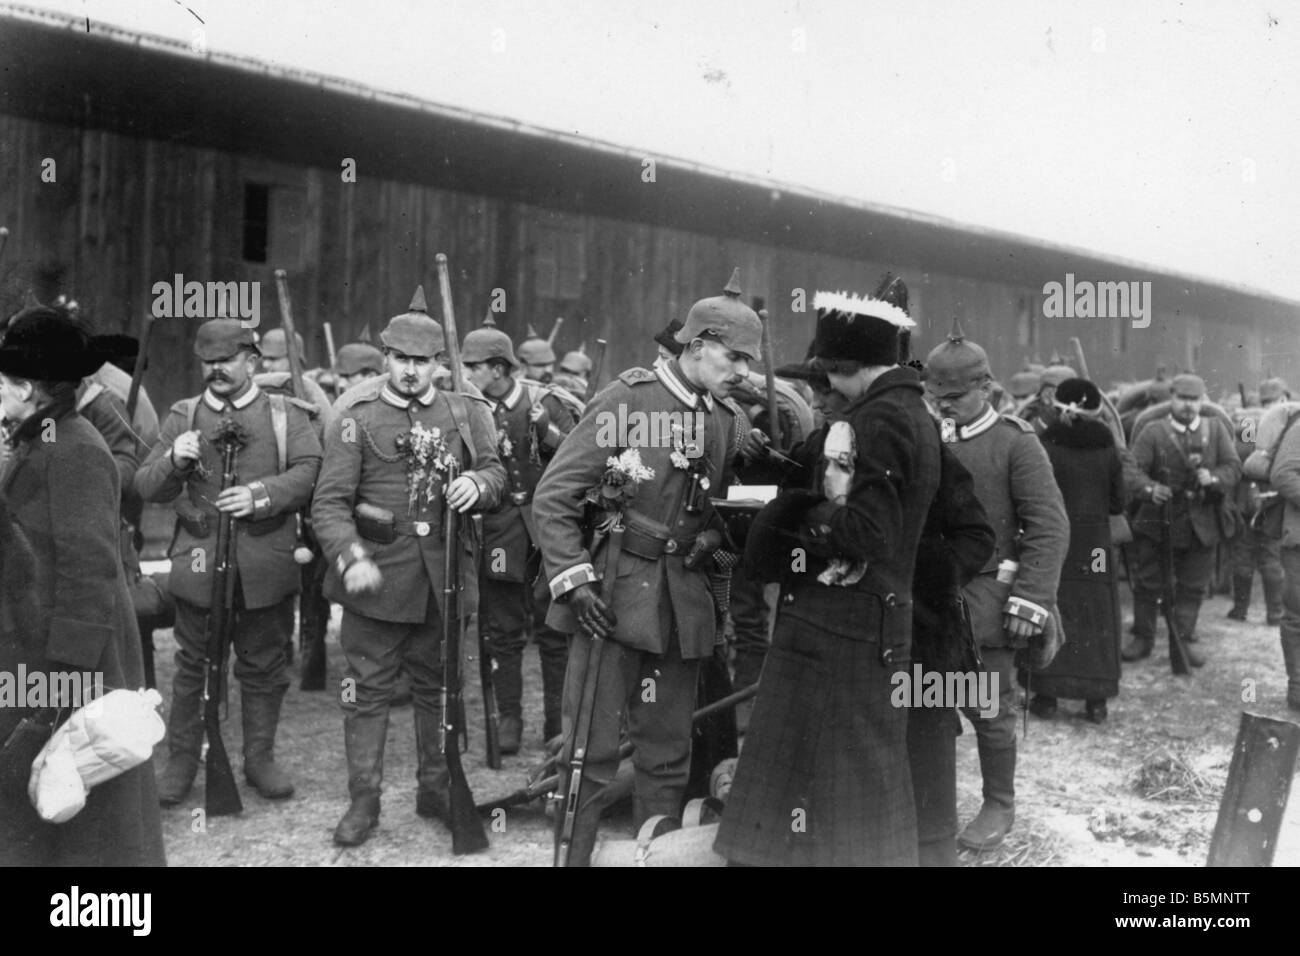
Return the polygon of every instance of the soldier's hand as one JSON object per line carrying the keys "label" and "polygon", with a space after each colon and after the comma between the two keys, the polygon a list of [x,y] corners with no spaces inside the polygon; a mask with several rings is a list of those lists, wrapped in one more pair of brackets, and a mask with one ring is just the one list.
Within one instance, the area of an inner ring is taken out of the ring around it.
{"label": "soldier's hand", "polygon": [[478,485],[470,476],[462,475],[454,480],[448,488],[446,496],[447,502],[450,507],[459,512],[466,512],[475,504],[480,494]]}
{"label": "soldier's hand", "polygon": [[1172,495],[1172,490],[1168,485],[1157,483],[1153,486],[1152,493],[1152,501],[1156,504],[1163,504],[1171,499]]}
{"label": "soldier's hand", "polygon": [[1214,477],[1208,468],[1201,468],[1196,471],[1196,477],[1198,482],[1201,487],[1207,487],[1213,483]]}
{"label": "soldier's hand", "polygon": [[685,567],[689,570],[695,569],[707,557],[719,548],[722,543],[722,535],[716,530],[707,530],[699,533],[696,537],[691,550],[684,560]]}
{"label": "soldier's hand", "polygon": [[228,488],[221,492],[214,503],[218,510],[230,514],[235,517],[245,517],[254,513],[253,492],[246,486],[241,485]]}
{"label": "soldier's hand", "polygon": [[546,408],[539,402],[531,406],[529,416],[534,429],[541,435],[545,435],[546,432],[551,423],[550,415]]}
{"label": "soldier's hand", "polygon": [[378,567],[372,560],[364,559],[354,563],[349,567],[344,575],[343,581],[346,591],[350,594],[356,594],[366,592],[377,592],[382,584],[382,575]]}
{"label": "soldier's hand", "polygon": [[579,624],[595,636],[602,638],[609,638],[613,636],[617,620],[615,614],[601,598],[596,584],[587,583],[579,586],[570,592],[568,600]]}
{"label": "soldier's hand", "polygon": [[752,461],[764,458],[767,456],[770,439],[762,430],[756,428],[750,430],[741,440],[740,449],[741,455],[747,460]]}
{"label": "soldier's hand", "polygon": [[200,440],[200,433],[197,429],[180,434],[173,444],[171,454],[174,464],[181,468],[187,467],[191,463],[197,461],[201,458]]}
{"label": "soldier's hand", "polygon": [[1042,633],[1044,629],[1019,616],[1004,614],[1003,619],[1005,631],[1015,640],[1017,646],[1024,646],[1034,637]]}

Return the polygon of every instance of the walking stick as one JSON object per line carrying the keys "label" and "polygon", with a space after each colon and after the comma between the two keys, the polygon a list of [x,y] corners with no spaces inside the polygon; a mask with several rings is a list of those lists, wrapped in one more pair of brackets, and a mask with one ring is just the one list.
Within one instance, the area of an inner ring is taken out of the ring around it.
{"label": "walking stick", "polygon": [[[596,697],[600,666],[605,640],[591,631],[592,644],[583,673],[581,702],[576,721],[568,776],[561,799],[564,809],[556,845],[554,867],[568,867],[578,811],[580,806],[584,770]],[[614,584],[623,544],[624,528],[619,519],[611,530],[606,552],[605,573],[602,583],[602,598],[607,604],[612,602]]]}

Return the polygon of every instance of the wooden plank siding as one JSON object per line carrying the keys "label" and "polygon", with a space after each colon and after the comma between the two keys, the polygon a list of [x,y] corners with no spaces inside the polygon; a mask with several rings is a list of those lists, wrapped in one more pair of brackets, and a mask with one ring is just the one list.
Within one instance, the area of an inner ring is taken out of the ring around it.
{"label": "wooden plank siding", "polygon": [[[330,321],[339,346],[368,326],[376,336],[389,317],[404,310],[416,285],[423,282],[434,316],[441,314],[432,259],[439,250],[449,255],[460,335],[481,322],[496,288],[505,291],[506,311],[494,319],[518,341],[529,322],[545,335],[558,315],[567,319],[556,345],[559,352],[607,338],[606,376],[653,358],[652,335],[702,296],[716,294],[738,265],[746,297],[762,296],[772,317],[777,361],[801,358],[813,333],[812,295],[818,288],[869,292],[887,268],[900,273],[909,284],[918,329],[913,350],[922,356],[946,335],[955,315],[971,338],[987,347],[997,374],[1008,377],[1028,356],[1067,353],[1069,337],[1078,335],[1099,380],[1147,376],[1160,363],[1171,370],[1188,366],[1195,355],[1213,390],[1252,381],[1263,363],[1277,373],[1300,368],[1290,326],[1190,314],[1173,302],[1159,302],[1150,328],[1140,331],[1117,319],[1044,319],[1041,288],[945,272],[943,262],[896,261],[871,235],[853,240],[862,257],[845,257],[596,215],[573,213],[492,197],[369,176],[360,165],[355,183],[342,183],[338,165],[298,166],[258,157],[0,114],[0,220],[12,233],[0,272],[0,303],[8,314],[20,306],[35,266],[55,262],[66,268],[65,286],[104,329],[132,331],[152,302],[151,285],[180,273],[189,281],[259,281],[263,329],[279,325],[272,270],[289,269],[298,325],[307,339],[310,365],[326,361],[321,322]],[[196,319],[160,320],[146,385],[163,403],[197,392],[201,380],[191,350]],[[248,182],[269,187],[271,256],[264,264],[243,259],[244,197]],[[41,183],[41,160],[57,161],[57,182]]]}

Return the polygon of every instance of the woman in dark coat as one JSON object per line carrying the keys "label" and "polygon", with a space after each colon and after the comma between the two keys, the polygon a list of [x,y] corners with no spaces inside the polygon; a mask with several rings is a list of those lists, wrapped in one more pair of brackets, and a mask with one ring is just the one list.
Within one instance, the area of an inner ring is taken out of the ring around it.
{"label": "woman in dark coat", "polygon": [[1057,389],[1054,404],[1055,418],[1041,434],[1070,519],[1070,542],[1057,599],[1067,641],[1049,667],[1031,674],[1031,712],[1046,719],[1054,715],[1058,698],[1085,699],[1087,719],[1098,724],[1107,718],[1107,699],[1117,696],[1119,690],[1121,625],[1115,549],[1111,542],[1109,516],[1122,514],[1126,503],[1122,466],[1114,436],[1101,417],[1101,392],[1093,382],[1078,378],[1065,380]]}
{"label": "woman in dark coat", "polygon": [[[84,331],[62,313],[38,307],[15,317],[0,349],[0,398],[12,448],[0,479],[0,490],[18,531],[0,521],[5,548],[24,537],[31,546],[34,606],[18,603],[6,580],[0,630],[0,669],[16,675],[20,666],[27,672],[101,674],[103,691],[143,687],[143,668],[137,628],[119,556],[119,479],[113,459],[101,435],[74,410],[76,382],[101,364]],[[151,761],[93,788],[79,814],[59,825],[40,820],[20,783],[33,755],[29,752],[3,773],[6,784],[0,796],[0,864],[78,866],[166,865]],[[52,711],[36,706],[0,709],[0,740],[7,740],[24,716],[48,723]],[[15,610],[28,619],[25,626],[9,626]],[[56,713],[59,722],[71,713],[66,706]],[[6,578],[11,560],[5,553]]]}

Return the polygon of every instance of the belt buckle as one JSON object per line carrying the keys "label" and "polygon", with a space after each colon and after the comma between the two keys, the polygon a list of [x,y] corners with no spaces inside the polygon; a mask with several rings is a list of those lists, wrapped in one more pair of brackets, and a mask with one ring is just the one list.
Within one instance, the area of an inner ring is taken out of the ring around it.
{"label": "belt buckle", "polygon": [[510,496],[513,504],[521,507],[526,503],[529,493],[522,491],[517,492],[511,492]]}
{"label": "belt buckle", "polygon": [[420,537],[428,536],[431,532],[431,526],[429,522],[421,521],[414,522],[414,530],[416,535]]}
{"label": "belt buckle", "polygon": [[665,543],[664,548],[665,553],[670,554],[675,554],[678,548],[676,540],[672,539],[668,539]]}

